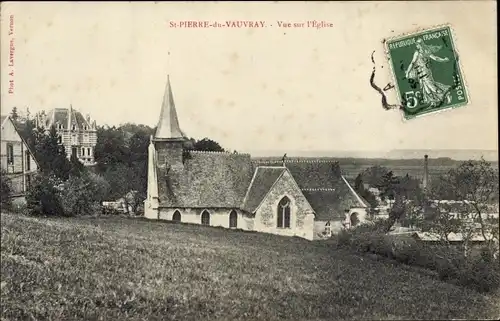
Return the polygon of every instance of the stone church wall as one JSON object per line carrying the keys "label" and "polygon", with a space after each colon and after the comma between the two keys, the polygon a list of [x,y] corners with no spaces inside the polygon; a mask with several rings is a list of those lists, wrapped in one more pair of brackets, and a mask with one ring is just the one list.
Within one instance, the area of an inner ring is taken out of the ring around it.
{"label": "stone church wall", "polygon": [[[281,177],[277,183],[273,187],[256,212],[254,230],[256,231],[288,236],[296,236],[312,240],[314,229],[314,217],[312,209],[304,196],[293,180],[288,170]],[[291,217],[290,228],[281,228],[277,227],[278,206],[281,199],[286,196],[289,198],[291,203]]]}

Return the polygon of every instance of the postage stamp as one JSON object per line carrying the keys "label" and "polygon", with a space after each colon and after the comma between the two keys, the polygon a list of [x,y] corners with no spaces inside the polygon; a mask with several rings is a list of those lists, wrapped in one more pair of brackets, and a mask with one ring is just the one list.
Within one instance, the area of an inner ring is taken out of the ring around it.
{"label": "postage stamp", "polygon": [[450,25],[445,25],[424,30],[389,39],[385,42],[386,50],[394,79],[396,91],[404,112],[405,119],[410,119],[423,115],[447,109],[460,107],[469,104],[469,98],[462,72]]}

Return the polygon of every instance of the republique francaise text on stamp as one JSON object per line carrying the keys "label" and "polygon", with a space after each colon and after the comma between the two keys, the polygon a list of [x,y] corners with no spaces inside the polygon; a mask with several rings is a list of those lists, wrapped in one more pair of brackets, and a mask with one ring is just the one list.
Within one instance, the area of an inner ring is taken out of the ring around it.
{"label": "republique francaise text on stamp", "polygon": [[469,103],[468,92],[463,77],[450,26],[446,25],[389,39],[385,43],[386,49],[391,67],[398,96],[406,119],[410,119],[422,115],[446,109],[464,106]]}

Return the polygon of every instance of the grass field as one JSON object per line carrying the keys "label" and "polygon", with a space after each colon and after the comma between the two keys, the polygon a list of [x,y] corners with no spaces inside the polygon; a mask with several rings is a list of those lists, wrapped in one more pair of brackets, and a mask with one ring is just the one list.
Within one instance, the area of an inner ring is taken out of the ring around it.
{"label": "grass field", "polygon": [[267,320],[424,319],[480,319],[500,316],[499,298],[482,294],[440,281],[431,276],[386,262],[368,259],[335,248],[334,244],[299,239],[197,226],[146,221],[141,219],[113,218],[84,218],[40,219],[1,214],[1,295],[3,320],[73,320],[78,319],[109,320]]}

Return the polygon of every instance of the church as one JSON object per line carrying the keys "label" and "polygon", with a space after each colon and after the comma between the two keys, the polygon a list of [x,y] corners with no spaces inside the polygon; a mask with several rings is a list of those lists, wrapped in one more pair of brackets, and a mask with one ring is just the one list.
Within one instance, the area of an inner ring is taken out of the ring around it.
{"label": "church", "polygon": [[145,217],[151,219],[166,220],[253,231],[305,238],[311,240],[326,238],[339,231],[346,222],[363,222],[367,212],[367,202],[358,195],[342,174],[339,164],[333,161],[314,159],[290,159],[284,157],[282,161],[261,161],[253,159],[247,154],[224,152],[212,152],[191,150],[188,139],[180,127],[169,78],[168,76],[156,133],[151,139],[148,151],[148,176],[147,197],[144,203]]}

